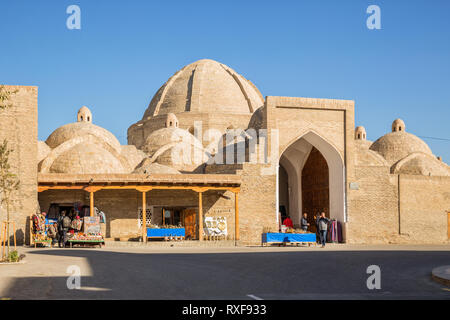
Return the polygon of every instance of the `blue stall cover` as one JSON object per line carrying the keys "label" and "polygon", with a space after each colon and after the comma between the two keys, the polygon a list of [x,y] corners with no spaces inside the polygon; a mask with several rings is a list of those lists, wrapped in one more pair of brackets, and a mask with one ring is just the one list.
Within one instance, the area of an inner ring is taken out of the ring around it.
{"label": "blue stall cover", "polygon": [[160,237],[179,236],[185,236],[185,229],[183,228],[147,228],[147,237]]}
{"label": "blue stall cover", "polygon": [[297,233],[266,233],[262,234],[262,242],[265,243],[270,243],[275,242],[279,243],[286,242],[316,242],[316,235],[313,233],[303,233],[305,234]]}

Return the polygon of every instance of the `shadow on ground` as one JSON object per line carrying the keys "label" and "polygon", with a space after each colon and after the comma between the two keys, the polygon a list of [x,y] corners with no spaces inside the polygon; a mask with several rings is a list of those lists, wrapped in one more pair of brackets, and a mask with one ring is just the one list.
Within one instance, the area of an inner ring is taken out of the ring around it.
{"label": "shadow on ground", "polygon": [[[430,279],[431,270],[436,266],[450,264],[450,251],[338,251],[223,253],[132,253],[79,249],[32,250],[28,255],[42,255],[41,259],[56,260],[64,271],[72,262],[62,263],[61,257],[82,257],[87,259],[93,274],[81,279],[81,286],[88,290],[69,290],[66,285],[67,277],[32,277],[14,278],[5,292],[6,296],[15,299],[250,299],[248,294],[267,299],[450,299],[450,293]],[[369,276],[366,272],[368,265],[378,265],[381,269],[381,290],[368,290],[366,283]]]}

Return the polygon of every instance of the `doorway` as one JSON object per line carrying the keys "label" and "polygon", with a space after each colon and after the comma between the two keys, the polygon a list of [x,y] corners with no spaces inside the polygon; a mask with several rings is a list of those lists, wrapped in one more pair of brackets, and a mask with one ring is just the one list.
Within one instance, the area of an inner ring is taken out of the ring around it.
{"label": "doorway", "polygon": [[307,214],[310,225],[309,232],[315,232],[315,217],[323,211],[328,218],[335,219],[342,223],[346,222],[344,202],[345,198],[344,169],[343,159],[337,150],[331,144],[314,132],[309,132],[290,144],[282,153],[279,161],[277,206],[284,205],[295,227],[299,227],[303,212]]}
{"label": "doorway", "polygon": [[306,161],[302,171],[301,183],[302,189],[302,211],[308,213],[308,223],[310,223],[311,231],[316,233],[316,228],[314,216],[318,216],[324,211],[327,218],[330,218],[329,205],[329,172],[327,163],[320,151],[313,147]]}
{"label": "doorway", "polygon": [[191,240],[196,240],[197,238],[197,231],[196,233],[197,227],[197,222],[196,224],[197,216],[197,209],[193,208],[188,208],[190,209],[185,209],[182,211],[182,215],[184,223],[185,231],[185,238]]}

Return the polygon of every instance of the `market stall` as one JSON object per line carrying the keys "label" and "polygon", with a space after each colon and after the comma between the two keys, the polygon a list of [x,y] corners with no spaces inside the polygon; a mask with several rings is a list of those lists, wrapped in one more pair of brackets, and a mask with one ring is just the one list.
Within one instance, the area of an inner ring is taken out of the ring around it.
{"label": "market stall", "polygon": [[300,244],[306,244],[311,245],[312,243],[316,244],[316,236],[314,233],[310,233],[297,231],[292,232],[278,233],[262,233],[262,246],[269,244],[287,244],[287,243],[299,245]]}
{"label": "market stall", "polygon": [[42,245],[49,247],[58,243],[59,236],[58,227],[58,218],[63,214],[70,220],[70,226],[68,226],[66,236],[66,243],[72,247],[75,245],[83,246],[104,245],[104,238],[101,229],[100,224],[106,222],[105,214],[94,207],[95,216],[85,216],[86,212],[89,212],[89,208],[78,203],[74,203],[73,207],[57,206],[52,205],[49,211],[49,216],[44,212],[35,214],[31,217],[30,230],[30,234],[31,244],[35,246]]}
{"label": "market stall", "polygon": [[185,228],[180,226],[167,226],[161,227],[153,225],[151,227],[147,228],[147,238],[150,239],[162,239],[167,241],[170,240],[184,240],[185,238]]}
{"label": "market stall", "polygon": [[43,213],[37,213],[30,217],[30,238],[35,248],[40,245],[47,247],[51,247],[53,242],[55,242],[54,237],[56,237],[56,219],[47,219],[45,212]]}
{"label": "market stall", "polygon": [[[68,242],[71,248],[76,245],[81,246],[94,246],[98,245],[100,248],[104,243],[104,239],[101,233],[100,220],[100,216],[96,216],[92,217],[88,216],[83,218],[82,228],[78,225],[78,221],[72,225],[71,231],[68,234]],[[79,232],[75,232],[76,229]],[[77,221],[73,220],[72,222]]]}

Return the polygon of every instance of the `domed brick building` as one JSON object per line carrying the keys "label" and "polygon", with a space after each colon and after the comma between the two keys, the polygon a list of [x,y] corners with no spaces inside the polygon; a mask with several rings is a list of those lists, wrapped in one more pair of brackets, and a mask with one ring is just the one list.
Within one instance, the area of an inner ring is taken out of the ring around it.
{"label": "domed brick building", "polygon": [[[37,174],[24,177],[26,188],[21,194],[30,198],[27,214],[18,212],[17,220],[23,221],[38,205],[43,212],[53,208],[65,208],[81,202],[92,212],[94,206],[107,214],[106,238],[140,238],[146,233],[143,224],[180,224],[186,227],[187,238],[203,241],[208,237],[206,219],[219,218],[227,222],[223,239],[243,244],[260,243],[262,232],[277,231],[284,216],[290,216],[295,226],[299,226],[302,213],[307,213],[310,224],[314,225],[313,216],[323,212],[340,225],[341,241],[349,243],[445,243],[449,240],[450,204],[450,167],[437,157],[423,140],[407,131],[404,121],[397,119],[392,123],[391,131],[373,142],[368,140],[365,127],[354,127],[355,101],[342,100],[268,96],[264,98],[254,84],[224,64],[206,59],[187,65],[170,77],[153,96],[142,118],[128,128],[128,145],[123,145],[107,130],[93,124],[93,112],[84,106],[77,113],[76,122],[59,127],[44,141],[37,141],[26,150],[21,150],[22,159],[34,159]],[[27,87],[19,87],[16,104],[29,106],[27,125],[37,123],[32,116],[37,107],[35,92]]]}

